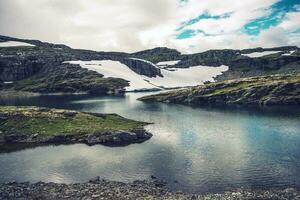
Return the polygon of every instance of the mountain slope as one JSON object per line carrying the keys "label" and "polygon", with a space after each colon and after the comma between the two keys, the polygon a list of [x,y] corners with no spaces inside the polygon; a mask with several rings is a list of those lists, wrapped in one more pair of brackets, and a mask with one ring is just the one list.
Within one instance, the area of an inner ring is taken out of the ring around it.
{"label": "mountain slope", "polygon": [[[160,47],[130,54],[119,52],[100,52],[85,50],[73,49],[65,45],[59,44],[53,44],[36,40],[26,40],[4,36],[0,36],[0,87],[3,90],[11,89],[25,91],[45,93],[60,92],[84,92],[100,94],[105,94],[117,91],[122,91],[129,87],[140,89],[159,88],[173,88],[200,85],[207,81],[218,81],[234,79],[244,77],[278,74],[288,74],[294,72],[300,72],[300,53],[299,48],[291,46],[266,49],[262,48],[239,50],[210,50],[205,52],[193,54],[182,54],[176,50]],[[72,61],[88,62],[93,61],[114,61],[110,63],[121,63],[123,67],[119,70],[115,70],[113,75],[104,73],[110,68],[113,68],[113,64],[100,66],[76,65],[65,62]],[[134,83],[132,77],[124,77],[123,72],[128,69],[142,84],[138,87],[133,87]],[[218,70],[220,66],[228,66],[228,70]],[[206,71],[207,67],[211,67],[208,71],[217,71],[210,74]]]}
{"label": "mountain slope", "polygon": [[[58,45],[46,43],[34,40],[23,40],[4,36],[0,36],[0,88],[44,93],[61,92],[84,92],[100,94],[105,94],[109,92],[119,91],[128,86],[128,81],[117,78],[106,78],[101,74],[84,69],[77,65],[63,64],[65,61],[78,60],[106,60],[104,59],[115,60],[124,63],[133,71],[138,74],[153,77],[160,75],[161,70],[147,63],[128,59],[128,54],[115,52],[98,52],[86,50],[79,50],[73,49],[64,45]],[[24,46],[13,46],[7,47],[6,44],[13,41],[18,45],[18,43],[29,44]]]}

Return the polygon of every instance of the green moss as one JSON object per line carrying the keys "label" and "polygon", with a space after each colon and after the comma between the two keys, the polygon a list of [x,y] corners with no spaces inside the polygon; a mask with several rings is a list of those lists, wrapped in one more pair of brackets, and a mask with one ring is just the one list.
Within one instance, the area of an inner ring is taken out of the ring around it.
{"label": "green moss", "polygon": [[4,116],[0,123],[0,130],[2,134],[30,134],[28,135],[37,134],[40,136],[61,135],[68,135],[89,134],[103,132],[111,130],[122,130],[126,131],[143,127],[147,123],[132,120],[113,114],[95,114],[71,111],[63,110],[32,107],[0,107],[0,117]]}

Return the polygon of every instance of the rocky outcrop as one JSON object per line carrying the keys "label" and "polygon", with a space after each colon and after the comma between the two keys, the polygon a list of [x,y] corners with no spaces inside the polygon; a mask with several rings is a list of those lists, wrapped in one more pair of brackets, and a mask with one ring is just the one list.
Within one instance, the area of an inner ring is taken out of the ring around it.
{"label": "rocky outcrop", "polygon": [[252,199],[274,199],[278,200],[295,199],[300,199],[300,192],[297,190],[292,188],[282,189],[266,189],[264,190],[238,189],[230,191],[215,193],[200,194],[194,193],[185,193],[178,191],[169,191],[164,185],[157,181],[135,181],[131,183],[126,183],[103,180],[99,177],[96,177],[85,183],[64,184],[39,182],[34,184],[26,183],[19,183],[13,182],[0,184],[0,199],[41,199],[45,200],[64,199],[116,199],[120,200],[139,199],[153,199],[162,200],[168,199],[193,200],[204,199],[208,200],[219,199],[233,199],[237,200]]}
{"label": "rocky outcrop", "polygon": [[5,81],[14,81],[24,79],[38,72],[45,63],[39,63],[38,61],[28,60],[23,60],[10,57],[11,58],[4,58],[0,59],[1,72],[0,75],[0,80]]}
{"label": "rocky outcrop", "polygon": [[132,70],[138,74],[143,75],[144,75],[151,78],[151,77],[162,76],[160,69],[155,66],[152,65],[147,62],[145,62],[141,60],[132,59],[128,58],[125,58],[120,60],[120,62],[124,64],[130,68]]}
{"label": "rocky outcrop", "polygon": [[87,113],[68,110],[61,110],[45,108],[31,107],[0,107],[0,147],[9,144],[26,144],[30,145],[35,144],[60,144],[83,143],[90,145],[101,144],[113,146],[119,146],[143,142],[151,138],[152,134],[148,132],[142,127],[148,124],[127,119],[126,119],[114,114],[107,114]]}
{"label": "rocky outcrop", "polygon": [[202,86],[193,87],[186,89],[149,96],[143,97],[138,100],[147,101],[145,102],[154,101],[169,103],[174,103],[192,105],[197,105],[201,106],[206,105],[229,105],[233,104],[254,105],[300,105],[300,74],[294,74],[292,75],[279,75],[245,78],[228,81],[206,84]]}

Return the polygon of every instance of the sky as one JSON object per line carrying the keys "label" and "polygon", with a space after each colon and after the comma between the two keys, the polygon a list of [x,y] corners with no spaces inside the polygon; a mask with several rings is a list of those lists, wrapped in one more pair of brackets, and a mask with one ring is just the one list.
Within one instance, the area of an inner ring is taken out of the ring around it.
{"label": "sky", "polygon": [[212,49],[223,49],[227,48],[238,49],[258,47],[271,47],[289,45],[295,45],[300,47],[300,0],[0,0],[0,34],[15,37],[41,40],[56,43],[63,43],[74,48],[89,49],[101,51],[116,51],[133,52],[160,46],[179,49],[182,53],[194,53]]}

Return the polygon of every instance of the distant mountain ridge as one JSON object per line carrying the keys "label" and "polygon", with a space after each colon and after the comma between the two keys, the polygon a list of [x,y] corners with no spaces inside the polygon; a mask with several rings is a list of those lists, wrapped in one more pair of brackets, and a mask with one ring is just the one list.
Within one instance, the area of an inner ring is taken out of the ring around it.
{"label": "distant mountain ridge", "polygon": [[[126,66],[136,73],[148,77],[162,77],[161,68],[156,66],[157,63],[167,61],[179,61],[175,64],[170,66],[166,65],[165,68],[187,68],[195,66],[209,66],[216,67],[222,65],[228,66],[229,70],[218,76],[215,80],[225,80],[245,77],[266,75],[273,74],[279,74],[296,73],[300,72],[300,52],[298,47],[294,46],[288,46],[272,48],[259,48],[239,50],[226,49],[222,50],[211,50],[199,53],[191,54],[182,54],[175,49],[171,49],[164,47],[159,47],[134,53],[114,52],[100,52],[88,50],[74,49],[62,44],[53,44],[36,40],[30,40],[14,38],[6,36],[0,36],[0,88],[29,91],[46,93],[53,92],[84,92],[105,94],[112,91],[121,90],[129,84],[127,80],[116,78],[106,78],[101,74],[79,67],[81,66],[64,63],[66,61],[80,60],[84,61],[97,60],[109,60],[118,61]],[[9,41],[21,42],[35,45],[32,47],[19,46],[13,47],[1,47],[2,44]],[[247,56],[248,53],[276,52],[269,55],[254,57]],[[14,82],[14,84],[3,84],[6,82]]]}

